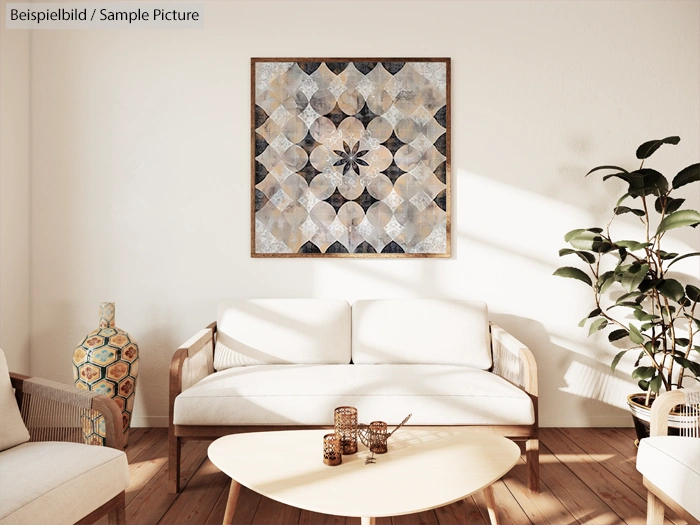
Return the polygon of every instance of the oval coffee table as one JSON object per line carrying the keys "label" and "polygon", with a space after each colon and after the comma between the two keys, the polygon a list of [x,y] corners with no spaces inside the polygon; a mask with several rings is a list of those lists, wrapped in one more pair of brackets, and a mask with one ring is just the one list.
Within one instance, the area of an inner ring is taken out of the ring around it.
{"label": "oval coffee table", "polygon": [[366,464],[365,459],[371,454],[361,443],[357,454],[343,456],[341,466],[328,466],[323,463],[323,435],[333,430],[299,430],[246,433],[223,436],[209,446],[208,455],[212,462],[232,479],[223,524],[230,525],[241,485],[281,503],[315,512],[343,516],[360,517],[362,525],[374,525],[376,517],[410,514],[443,506],[462,499],[478,491],[483,491],[492,525],[498,524],[492,485],[512,468],[520,458],[520,449],[515,443],[501,436],[471,432],[467,429],[448,427],[419,428],[403,427],[390,438],[386,454],[376,455],[376,463]]}

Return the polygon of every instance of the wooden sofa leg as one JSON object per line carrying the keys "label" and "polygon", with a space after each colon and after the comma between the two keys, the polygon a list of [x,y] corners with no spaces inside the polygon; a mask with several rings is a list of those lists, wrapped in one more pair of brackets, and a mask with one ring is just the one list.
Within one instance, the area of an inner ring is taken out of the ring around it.
{"label": "wooden sofa leg", "polygon": [[174,431],[171,427],[169,430],[169,446],[168,475],[168,487],[169,493],[179,493],[180,489],[180,469],[181,449],[182,443],[180,438],[174,435]]}
{"label": "wooden sofa leg", "polygon": [[665,510],[663,502],[650,491],[648,491],[647,498],[647,525],[662,525],[664,522],[664,516]]}
{"label": "wooden sofa leg", "polygon": [[125,493],[123,490],[116,498],[115,507],[108,512],[108,525],[126,525],[125,500]]}
{"label": "wooden sofa leg", "polygon": [[531,493],[539,493],[540,489],[539,488],[540,481],[539,474],[539,439],[529,439],[526,443],[526,461],[528,468],[528,488]]}

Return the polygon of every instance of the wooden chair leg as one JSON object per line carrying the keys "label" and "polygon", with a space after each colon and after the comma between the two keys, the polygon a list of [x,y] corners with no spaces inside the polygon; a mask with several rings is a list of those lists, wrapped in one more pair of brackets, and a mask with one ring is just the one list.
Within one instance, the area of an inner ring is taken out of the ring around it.
{"label": "wooden chair leg", "polygon": [[539,439],[529,439],[526,443],[526,461],[528,468],[528,488],[531,493],[539,493],[540,489],[539,488],[540,481],[539,474]]}
{"label": "wooden chair leg", "polygon": [[174,431],[171,427],[169,430],[169,448],[168,471],[168,487],[169,493],[179,493],[180,489],[180,469],[181,449],[182,443],[180,438],[174,435]]}
{"label": "wooden chair leg", "polygon": [[116,506],[108,512],[108,525],[126,525],[125,500],[125,492],[123,492],[117,496],[116,500]]}
{"label": "wooden chair leg", "polygon": [[661,500],[654,495],[651,491],[648,491],[647,496],[647,525],[663,525],[664,521],[664,512],[665,510],[664,505]]}

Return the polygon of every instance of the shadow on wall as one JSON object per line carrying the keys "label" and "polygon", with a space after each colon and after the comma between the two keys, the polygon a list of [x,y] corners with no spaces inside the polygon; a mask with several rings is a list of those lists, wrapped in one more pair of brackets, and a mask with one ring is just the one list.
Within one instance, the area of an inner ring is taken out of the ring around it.
{"label": "shadow on wall", "polygon": [[[608,367],[594,360],[552,342],[549,334],[541,323],[535,320],[507,314],[491,313],[490,317],[493,322],[509,331],[532,351],[538,363],[539,401],[541,416],[546,416],[540,426],[548,427],[547,421],[556,417],[557,422],[556,426],[601,426],[608,417],[610,425],[618,425],[629,417],[625,402],[626,396],[633,391],[630,383],[614,375]],[[558,412],[563,409],[569,411],[573,405],[577,407],[575,421],[566,415]],[[545,355],[558,357],[554,360],[544,358]],[[570,397],[565,402],[561,397]],[[545,346],[541,345],[543,341],[547,342]]]}

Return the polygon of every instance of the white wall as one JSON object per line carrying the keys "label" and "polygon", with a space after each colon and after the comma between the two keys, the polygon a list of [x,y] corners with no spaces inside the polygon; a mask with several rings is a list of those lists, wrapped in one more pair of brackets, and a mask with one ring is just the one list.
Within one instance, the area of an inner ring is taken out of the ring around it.
{"label": "white wall", "polygon": [[[587,339],[576,322],[593,307],[585,286],[550,276],[562,262],[557,256],[565,231],[605,221],[621,187],[582,176],[592,166],[612,162],[635,168],[634,150],[645,140],[679,133],[682,144],[659,151],[651,164],[671,176],[700,157],[700,4],[693,1],[657,2],[457,2],[373,2],[245,1],[207,4],[205,31],[35,31],[32,35],[32,330],[31,373],[71,382],[71,351],[85,333],[96,327],[99,301],[116,301],[118,326],[128,330],[140,343],[142,362],[134,424],[166,425],[169,358],[178,345],[214,318],[217,300],[233,297],[327,297],[331,298],[414,297],[482,298],[488,302],[494,319],[531,347],[539,362],[541,422],[545,426],[629,424],[623,398],[637,388],[623,372],[612,376],[607,365],[615,352],[602,337]],[[447,260],[264,260],[249,258],[250,173],[249,70],[252,56],[448,56],[452,58],[453,259]],[[679,269],[700,278],[697,258]],[[689,234],[676,243],[699,248],[698,238]],[[697,186],[685,193],[695,208],[700,205]]]}
{"label": "white wall", "polygon": [[[24,30],[4,31],[0,32],[0,348],[4,349],[10,370],[21,373],[29,373],[30,337],[30,135],[30,33]],[[5,2],[0,2],[0,27],[5,28]]]}

